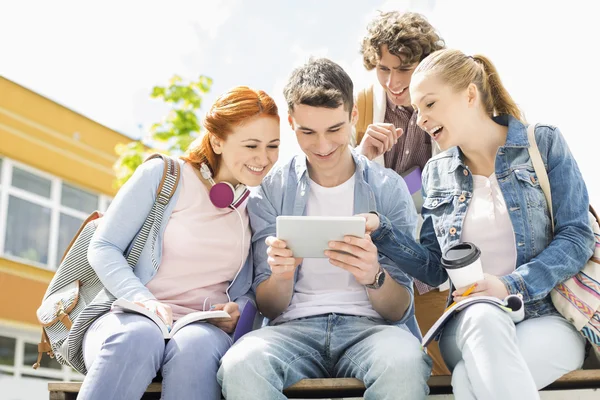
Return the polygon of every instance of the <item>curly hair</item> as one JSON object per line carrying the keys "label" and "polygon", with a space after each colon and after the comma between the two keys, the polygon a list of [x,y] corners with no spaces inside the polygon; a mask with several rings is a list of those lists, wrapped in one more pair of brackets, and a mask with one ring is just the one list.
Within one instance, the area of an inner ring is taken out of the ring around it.
{"label": "curly hair", "polygon": [[367,28],[367,33],[361,44],[361,53],[363,57],[363,64],[368,71],[375,68],[381,57],[381,47],[386,44],[389,52],[401,59],[404,65],[412,65],[419,62],[432,53],[445,47],[445,42],[423,15],[417,13],[392,11],[383,13],[370,22]]}

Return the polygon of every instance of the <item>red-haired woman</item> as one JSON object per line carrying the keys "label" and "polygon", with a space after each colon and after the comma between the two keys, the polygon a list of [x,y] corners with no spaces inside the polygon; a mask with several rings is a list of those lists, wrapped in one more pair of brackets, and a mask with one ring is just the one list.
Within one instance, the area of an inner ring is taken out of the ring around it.
{"label": "red-haired woman", "polygon": [[[97,319],[85,334],[83,350],[87,373],[79,395],[79,399],[139,399],[150,382],[161,372],[163,385],[162,399],[221,399],[221,390],[215,378],[220,359],[232,344],[232,337],[242,309],[247,302],[253,273],[249,242],[251,234],[245,203],[245,186],[257,186],[277,160],[279,143],[279,118],[276,104],[265,92],[245,87],[235,87],[217,99],[203,121],[207,133],[193,143],[180,161],[181,171],[179,184],[163,215],[162,223],[155,243],[147,242],[134,269],[129,266],[124,255],[151,210],[164,169],[162,160],[151,160],[141,165],[117,194],[92,240],[88,254],[90,263],[107,289],[116,297],[135,302],[154,312],[169,326],[190,312],[220,308],[230,314],[231,318],[189,324],[176,332],[171,339],[165,341],[159,327],[147,317],[133,313],[111,312]],[[153,259],[160,268],[153,268]]]}

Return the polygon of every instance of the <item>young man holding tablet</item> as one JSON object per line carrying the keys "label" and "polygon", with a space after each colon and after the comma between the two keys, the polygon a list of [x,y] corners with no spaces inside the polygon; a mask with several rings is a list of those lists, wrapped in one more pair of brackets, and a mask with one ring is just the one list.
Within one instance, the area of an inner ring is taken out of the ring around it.
{"label": "young man holding tablet", "polygon": [[270,325],[244,336],[223,358],[218,377],[226,399],[285,399],[281,390],[305,378],[356,377],[366,385],[365,399],[424,399],[428,392],[427,382],[431,368],[431,361],[421,348],[414,318],[412,282],[391,260],[379,254],[369,235],[329,244],[341,252],[325,251],[324,258],[298,259],[284,243],[276,238],[276,219],[278,215],[315,216],[350,216],[375,210],[391,219],[395,225],[414,237],[417,218],[412,199],[402,178],[352,151],[349,146],[350,136],[358,115],[353,102],[353,83],[343,69],[327,59],[312,60],[293,72],[284,90],[289,112],[289,121],[304,155],[295,157],[287,164],[272,171],[249,201],[248,207],[253,231],[253,248],[255,264],[254,288],[259,309],[271,321]]}

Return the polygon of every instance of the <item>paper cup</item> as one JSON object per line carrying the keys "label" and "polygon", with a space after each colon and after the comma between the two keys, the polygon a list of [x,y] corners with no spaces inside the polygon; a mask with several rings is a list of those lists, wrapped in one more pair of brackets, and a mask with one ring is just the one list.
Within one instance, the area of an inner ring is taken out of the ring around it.
{"label": "paper cup", "polygon": [[459,289],[470,286],[476,282],[484,279],[480,256],[481,253],[478,247],[471,243],[467,242],[462,242],[446,250],[444,253],[441,261],[443,266],[446,270],[455,288]]}

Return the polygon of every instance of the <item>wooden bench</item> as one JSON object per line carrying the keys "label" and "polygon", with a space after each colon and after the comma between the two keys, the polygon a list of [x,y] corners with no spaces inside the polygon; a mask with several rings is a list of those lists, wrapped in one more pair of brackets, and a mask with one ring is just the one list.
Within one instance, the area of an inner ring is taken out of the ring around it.
{"label": "wooden bench", "polygon": [[[319,399],[353,397],[362,397],[365,389],[361,381],[351,378],[338,378],[334,379],[305,379],[286,389],[284,393],[288,398],[295,399],[301,398],[306,399]],[[591,370],[578,370],[565,375],[547,387],[542,390],[600,389],[600,368]],[[81,382],[50,382],[48,386],[50,394],[50,400],[75,400],[81,386]],[[431,394],[451,394],[450,376],[432,376],[428,382]],[[151,383],[142,399],[146,400],[160,399],[161,383]]]}

